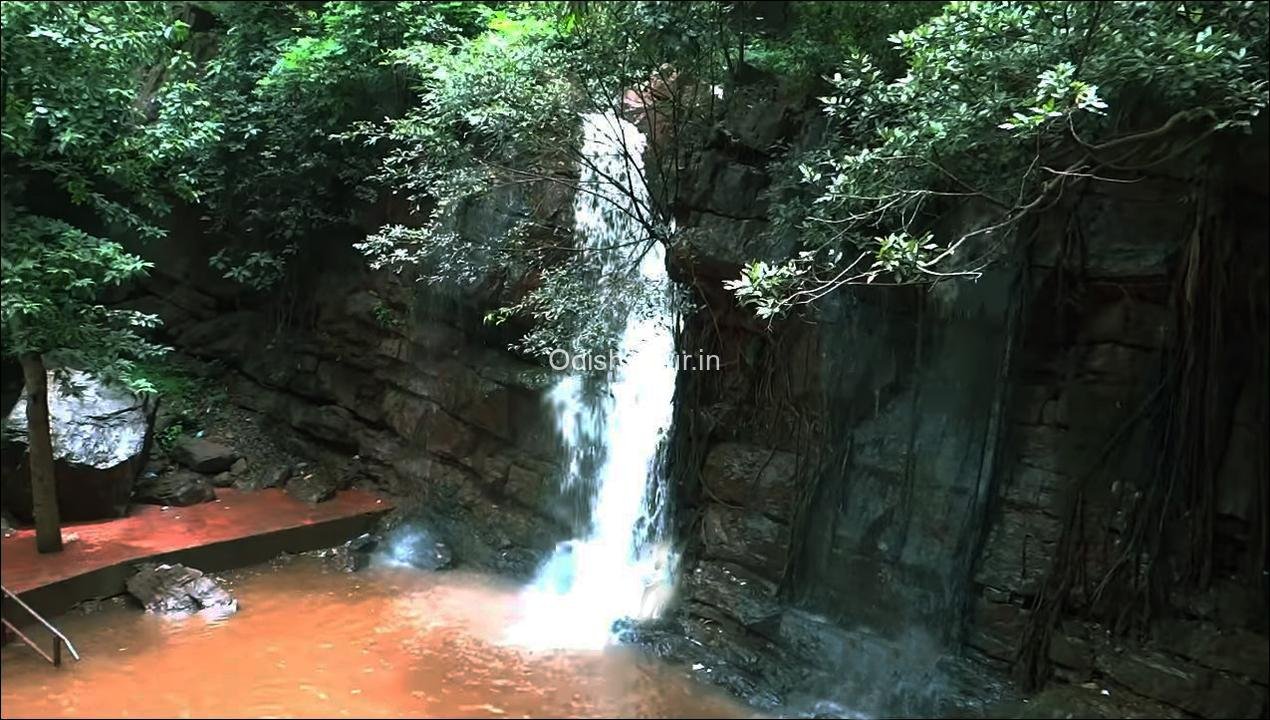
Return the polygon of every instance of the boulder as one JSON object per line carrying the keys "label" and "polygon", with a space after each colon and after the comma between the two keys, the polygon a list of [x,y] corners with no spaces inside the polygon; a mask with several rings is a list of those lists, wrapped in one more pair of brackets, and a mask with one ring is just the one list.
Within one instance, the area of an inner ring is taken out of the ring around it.
{"label": "boulder", "polygon": [[143,478],[136,487],[134,496],[137,501],[145,503],[172,506],[186,506],[213,501],[216,496],[212,485],[205,476],[190,470],[180,469],[160,476]]}
{"label": "boulder", "polygon": [[198,570],[180,565],[142,565],[126,582],[127,591],[141,603],[147,612],[166,614],[182,614],[210,610],[218,613],[231,614],[237,611],[237,601],[217,581]]}
{"label": "boulder", "polygon": [[747,263],[756,260],[778,261],[790,248],[784,243],[773,243],[769,223],[764,219],[740,219],[692,211],[681,235],[681,241],[672,251],[672,272],[685,274],[690,267],[692,273],[706,277],[731,279],[739,273],[739,269]]}
{"label": "boulder", "polygon": [[242,474],[233,478],[233,487],[241,491],[252,491],[271,488],[283,488],[292,476],[293,468],[289,465],[283,465],[270,470],[262,471],[253,475]]}
{"label": "boulder", "polygon": [[[121,387],[104,383],[83,372],[69,370],[61,379],[51,370],[48,380],[49,408],[60,516],[65,521],[88,520],[116,517],[125,515],[134,482],[148,460],[157,403],[149,397],[140,397]],[[4,505],[20,519],[31,520],[31,500],[27,448],[26,395],[25,390],[4,423],[4,450],[6,470],[3,485]]]}
{"label": "boulder", "polygon": [[337,479],[324,472],[311,472],[291,479],[286,483],[285,490],[291,496],[308,503],[318,503],[330,499],[338,489],[339,483]]}
{"label": "boulder", "polygon": [[232,476],[241,476],[246,472],[248,464],[246,458],[240,457],[234,461],[228,471]]}
{"label": "boulder", "polygon": [[219,488],[225,488],[232,487],[235,483],[235,479],[229,471],[225,471],[212,476],[209,482],[213,486]]}
{"label": "boulder", "polygon": [[190,469],[200,473],[213,474],[228,471],[240,457],[232,448],[203,438],[185,438],[178,442],[170,453],[177,462]]}

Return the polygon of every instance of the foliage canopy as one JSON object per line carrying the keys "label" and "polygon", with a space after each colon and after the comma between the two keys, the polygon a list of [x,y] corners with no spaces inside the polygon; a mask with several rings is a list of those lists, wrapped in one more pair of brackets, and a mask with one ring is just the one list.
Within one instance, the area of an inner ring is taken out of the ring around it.
{"label": "foliage canopy", "polygon": [[155,317],[104,305],[101,293],[145,271],[146,263],[123,249],[120,239],[154,239],[164,235],[160,221],[172,197],[193,201],[197,196],[192,160],[219,138],[220,124],[198,86],[194,62],[181,48],[190,28],[160,5],[147,3],[56,3],[12,2],[2,5],[3,181],[0,214],[3,225],[3,338],[5,354],[34,354],[108,373],[129,375],[133,357],[158,351],[139,331],[156,323]]}
{"label": "foliage canopy", "polygon": [[[1081,182],[1125,181],[1213,134],[1245,131],[1266,106],[1267,5],[1253,2],[746,3],[331,2],[5,3],[3,13],[5,350],[99,354],[90,364],[120,368],[130,353],[153,350],[137,332],[155,320],[100,303],[102,289],[144,272],[146,264],[123,250],[124,242],[163,235],[161,218],[173,201],[195,206],[224,247],[208,261],[226,276],[264,293],[277,284],[314,236],[356,233],[368,210],[393,198],[402,211],[358,244],[374,267],[390,267],[431,282],[494,287],[492,322],[524,317],[537,327],[523,345],[531,351],[569,342],[600,309],[638,297],[596,297],[597,255],[580,251],[564,219],[539,212],[545,195],[578,193],[579,114],[611,112],[632,119],[647,133],[647,207],[636,210],[647,242],[671,243],[680,184],[756,73],[771,83],[816,88],[829,129],[817,143],[772,155],[772,244],[796,247],[789,259],[750,264],[728,288],[763,316],[775,316],[853,283],[924,283],[976,275],[1017,242],[1015,227]],[[970,207],[978,220],[954,232],[945,223],[953,209]],[[474,221],[502,209],[494,224]]]}

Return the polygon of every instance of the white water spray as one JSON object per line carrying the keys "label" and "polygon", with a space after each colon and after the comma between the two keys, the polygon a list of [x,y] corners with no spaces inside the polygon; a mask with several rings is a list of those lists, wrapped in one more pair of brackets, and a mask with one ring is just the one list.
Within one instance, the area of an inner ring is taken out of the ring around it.
{"label": "white water spray", "polygon": [[514,642],[536,648],[599,648],[610,642],[613,624],[623,618],[647,619],[659,615],[673,587],[677,558],[668,543],[663,504],[668,490],[657,459],[671,422],[675,377],[673,332],[664,251],[660,243],[651,242],[639,219],[651,217],[642,161],[645,139],[633,125],[608,113],[583,116],[584,143],[580,187],[574,202],[575,228],[585,247],[601,255],[606,278],[637,264],[641,278],[659,298],[652,308],[636,307],[617,320],[623,328],[616,356],[621,362],[600,388],[591,387],[584,376],[569,374],[556,383],[549,397],[567,453],[565,489],[580,485],[590,492],[589,528],[580,537],[560,544],[524,594],[524,620],[510,630]]}

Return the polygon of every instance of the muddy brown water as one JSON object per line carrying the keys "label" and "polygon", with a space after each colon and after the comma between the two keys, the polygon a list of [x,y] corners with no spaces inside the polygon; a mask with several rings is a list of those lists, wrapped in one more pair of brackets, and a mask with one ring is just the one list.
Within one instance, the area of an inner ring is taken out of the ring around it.
{"label": "muddy brown water", "polygon": [[503,643],[504,630],[517,616],[516,587],[486,576],[466,573],[425,573],[406,568],[375,566],[354,575],[331,571],[314,558],[299,558],[222,575],[240,602],[241,610],[230,618],[162,618],[126,604],[111,603],[92,613],[72,612],[54,621],[73,641],[84,659],[56,670],[24,645],[11,643],[0,650],[0,716],[23,717],[757,717],[720,691],[629,648],[614,647],[601,652],[529,651]]}

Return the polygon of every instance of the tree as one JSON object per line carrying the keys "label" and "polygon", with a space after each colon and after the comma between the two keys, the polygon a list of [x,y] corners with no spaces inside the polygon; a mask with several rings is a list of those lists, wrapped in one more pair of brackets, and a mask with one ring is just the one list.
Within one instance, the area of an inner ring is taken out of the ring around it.
{"label": "tree", "polygon": [[[726,76],[725,44],[731,37],[724,4],[640,2],[636,3],[512,3],[480,9],[481,24],[440,43],[424,37],[388,54],[412,81],[420,102],[400,117],[357,126],[347,137],[381,153],[380,171],[370,178],[389,193],[404,196],[425,223],[387,225],[358,245],[377,267],[390,267],[432,282],[494,280],[504,291],[486,320],[497,324],[512,318],[528,321],[529,330],[515,346],[531,355],[566,346],[599,353],[612,346],[617,328],[607,320],[654,301],[655,290],[639,279],[637,263],[624,267],[605,263],[606,253],[579,247],[563,222],[553,224],[530,214],[498,236],[467,236],[460,227],[465,211],[492,201],[506,206],[510,197],[604,194],[581,180],[589,176],[609,186],[608,211],[628,215],[642,233],[635,244],[670,243],[672,226],[667,213],[682,159],[678,153],[706,134],[716,97],[709,88]],[[648,141],[644,175],[612,179],[583,151],[583,114],[606,115],[591,131],[610,135],[626,155],[636,152],[614,118],[637,120]]]}
{"label": "tree", "polygon": [[219,128],[189,77],[193,62],[179,49],[188,28],[162,4],[140,3],[80,4],[9,2],[2,6],[3,191],[0,195],[0,222],[4,234],[0,307],[3,320],[3,353],[20,359],[27,387],[31,474],[38,550],[49,553],[61,549],[46,383],[49,368],[80,368],[145,389],[145,382],[132,374],[134,360],[161,351],[140,333],[158,322],[154,316],[108,307],[102,300],[102,291],[144,272],[148,265],[111,237],[150,239],[164,234],[155,221],[167,208],[167,192],[193,198],[193,176],[181,164],[218,135]]}
{"label": "tree", "polygon": [[938,3],[797,3],[783,8],[767,3],[680,2],[572,3],[510,3],[482,10],[485,27],[447,42],[410,42],[388,56],[412,78],[420,102],[397,119],[363,124],[349,136],[383,152],[381,171],[371,178],[393,193],[407,196],[417,214],[429,218],[423,226],[388,225],[359,245],[376,266],[406,270],[432,282],[493,277],[513,289],[487,318],[496,324],[515,317],[533,323],[517,347],[534,355],[566,346],[602,352],[614,339],[603,320],[615,308],[631,308],[653,299],[635,273],[604,266],[601,255],[576,246],[568,235],[537,226],[535,217],[499,237],[466,237],[454,227],[464,209],[514,187],[557,185],[574,194],[592,192],[579,184],[578,168],[587,164],[585,176],[599,171],[583,152],[578,114],[602,113],[635,121],[647,139],[643,176],[613,184],[624,197],[612,209],[632,216],[648,243],[673,244],[677,239],[671,219],[685,171],[719,136],[719,122],[734,104],[745,104],[744,76],[766,71],[792,83],[813,83],[852,50],[882,46],[889,32],[911,28],[938,10]]}
{"label": "tree", "polygon": [[[833,90],[820,99],[834,129],[820,146],[784,160],[774,171],[774,233],[799,239],[796,254],[783,263],[752,263],[728,288],[765,318],[813,303],[848,284],[924,284],[979,275],[1020,241],[1013,233],[1024,219],[1051,207],[1084,183],[1131,182],[1217,133],[1246,132],[1267,104],[1267,4],[1246,2],[1184,3],[952,2],[940,15],[910,30],[893,33],[891,63],[858,52],[844,58],[830,79]],[[935,227],[952,209],[978,207],[979,221],[951,236],[937,237]]]}
{"label": "tree", "polygon": [[376,154],[337,139],[352,123],[399,116],[413,101],[398,69],[384,62],[387,53],[418,37],[436,35],[461,24],[477,3],[416,3],[340,1],[320,3],[210,2],[198,5],[206,17],[196,37],[215,50],[199,65],[205,93],[224,123],[224,135],[203,161],[202,206],[209,221],[207,230],[225,239],[224,246],[210,261],[225,277],[257,290],[274,290],[288,277],[289,263],[313,235],[352,225],[366,198],[360,185],[374,170]]}

